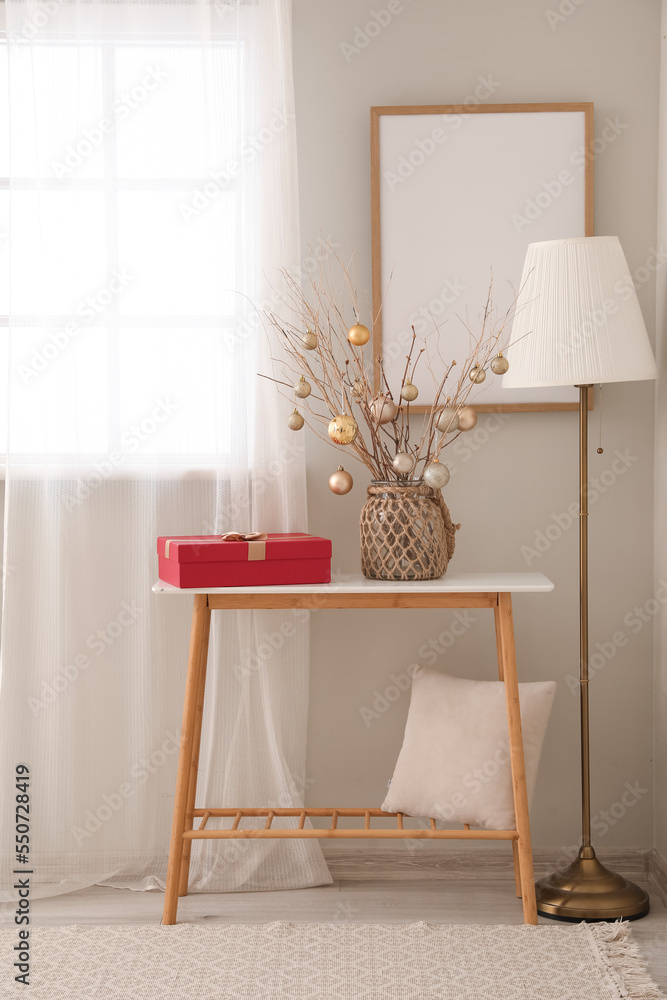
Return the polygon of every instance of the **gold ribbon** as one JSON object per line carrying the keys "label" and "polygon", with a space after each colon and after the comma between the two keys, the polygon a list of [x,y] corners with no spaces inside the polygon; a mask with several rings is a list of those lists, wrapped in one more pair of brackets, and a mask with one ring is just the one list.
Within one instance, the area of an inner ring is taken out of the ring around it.
{"label": "gold ribbon", "polygon": [[266,560],[266,540],[268,536],[266,532],[250,532],[244,533],[231,531],[221,535],[222,541],[236,541],[241,540],[248,541],[248,561]]}
{"label": "gold ribbon", "polygon": [[[248,550],[248,561],[264,560],[266,557],[266,540],[268,536],[266,532],[249,532],[245,533],[230,531],[221,535],[220,539],[224,541],[236,541],[241,540],[248,541],[249,545]],[[171,541],[178,539],[167,539],[165,543],[165,558],[169,559]]]}

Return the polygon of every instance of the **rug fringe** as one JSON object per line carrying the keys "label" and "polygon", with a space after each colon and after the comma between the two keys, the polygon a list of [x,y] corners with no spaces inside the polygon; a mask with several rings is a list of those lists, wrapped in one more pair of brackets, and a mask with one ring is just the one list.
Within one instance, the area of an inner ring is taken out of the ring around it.
{"label": "rug fringe", "polygon": [[632,938],[628,922],[620,920],[613,923],[583,924],[602,965],[618,990],[618,996],[630,1000],[667,1000],[666,996],[649,975],[643,955]]}

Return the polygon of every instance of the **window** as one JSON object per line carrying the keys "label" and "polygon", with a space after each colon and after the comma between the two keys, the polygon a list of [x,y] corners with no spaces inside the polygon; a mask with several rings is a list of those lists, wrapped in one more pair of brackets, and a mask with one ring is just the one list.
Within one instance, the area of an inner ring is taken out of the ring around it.
{"label": "window", "polygon": [[[31,461],[88,460],[134,446],[126,461],[220,462],[241,419],[222,412],[237,392],[239,378],[253,382],[253,329],[243,322],[252,308],[252,248],[257,212],[253,205],[253,127],[248,118],[248,54],[236,39],[207,44],[156,36],[146,41],[71,43],[61,38],[18,47],[12,55],[12,121],[8,121],[7,46],[0,45],[0,253],[4,270],[0,299],[0,326],[3,336],[0,377],[12,386],[12,454]],[[203,420],[198,401],[217,399],[220,421]],[[0,404],[0,433],[6,437],[6,406]],[[9,219],[9,149],[14,187]],[[8,351],[10,288],[13,333]],[[8,270],[9,232],[11,236],[11,282]]]}

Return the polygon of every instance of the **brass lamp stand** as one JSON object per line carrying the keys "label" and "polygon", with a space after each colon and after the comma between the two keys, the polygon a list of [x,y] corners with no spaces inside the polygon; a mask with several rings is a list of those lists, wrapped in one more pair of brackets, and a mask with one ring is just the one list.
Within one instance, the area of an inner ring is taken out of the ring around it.
{"label": "brass lamp stand", "polygon": [[636,919],[647,914],[649,910],[649,897],[642,888],[605,868],[598,860],[591,842],[589,711],[588,643],[588,393],[592,385],[579,385],[579,401],[580,585],[580,671],[582,844],[577,859],[564,870],[553,874],[536,884],[537,910],[543,916],[572,921],[593,920]]}

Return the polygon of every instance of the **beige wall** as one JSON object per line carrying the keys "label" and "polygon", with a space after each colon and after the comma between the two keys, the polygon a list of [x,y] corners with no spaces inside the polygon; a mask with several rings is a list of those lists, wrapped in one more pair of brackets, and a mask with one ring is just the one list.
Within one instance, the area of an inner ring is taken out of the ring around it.
{"label": "beige wall", "polygon": [[[658,282],[657,296],[658,362],[661,375],[656,410],[656,497],[655,514],[656,562],[655,571],[656,585],[667,578],[667,390],[665,375],[667,368],[667,274],[663,271]],[[656,677],[655,698],[655,845],[663,858],[667,858],[667,604],[656,621],[655,648]],[[667,112],[667,0],[663,0],[661,107],[659,210],[658,223],[659,240],[667,242],[667,130],[664,123]]]}
{"label": "beige wall", "polygon": [[[565,19],[549,24],[545,9],[559,10],[557,1],[405,0],[391,22],[360,52],[345,55],[341,45],[355,43],[355,34],[387,1],[294,0],[294,48],[303,246],[329,234],[344,255],[356,248],[358,284],[363,298],[370,299],[369,106],[387,104],[457,103],[473,92],[480,76],[501,82],[493,97],[497,103],[536,101],[595,101],[597,130],[616,115],[626,127],[596,162],[596,232],[620,235],[632,270],[644,264],[656,240],[656,185],[660,7],[658,0],[582,0]],[[627,470],[597,499],[591,517],[591,644],[604,643],[620,629],[628,638],[593,681],[593,812],[612,809],[612,823],[594,838],[599,847],[648,847],[652,840],[652,621],[638,625],[624,619],[653,596],[653,390],[649,383],[608,386],[604,395],[604,455],[591,454],[592,477],[610,468],[616,449],[633,457]],[[379,804],[401,743],[408,701],[405,694],[366,726],[361,713],[410,663],[424,661],[423,645],[449,628],[450,614],[403,612],[324,612],[313,616],[311,713],[308,757],[309,799],[312,804]],[[522,552],[577,496],[577,422],[575,414],[514,415],[501,424],[493,417],[484,418],[469,442],[477,449],[455,457],[456,471],[444,494],[455,519],[462,522],[454,565],[458,571],[527,569]],[[523,679],[557,679],[558,690],[533,809],[534,840],[537,846],[568,847],[578,838],[578,706],[564,678],[577,672],[577,533],[575,524],[529,567],[547,573],[557,585],[553,595],[517,597],[515,611],[520,668]],[[365,495],[365,472],[357,466],[355,490],[346,498],[333,497],[326,480],[338,461],[332,450],[312,436],[307,440],[310,529],[334,539],[334,567],[341,572],[358,571],[357,517]],[[491,617],[481,614],[438,662],[439,668],[470,677],[495,677]],[[639,292],[649,329],[654,329],[654,284],[648,281]],[[620,803],[626,782],[639,788],[639,801],[628,807]]]}

